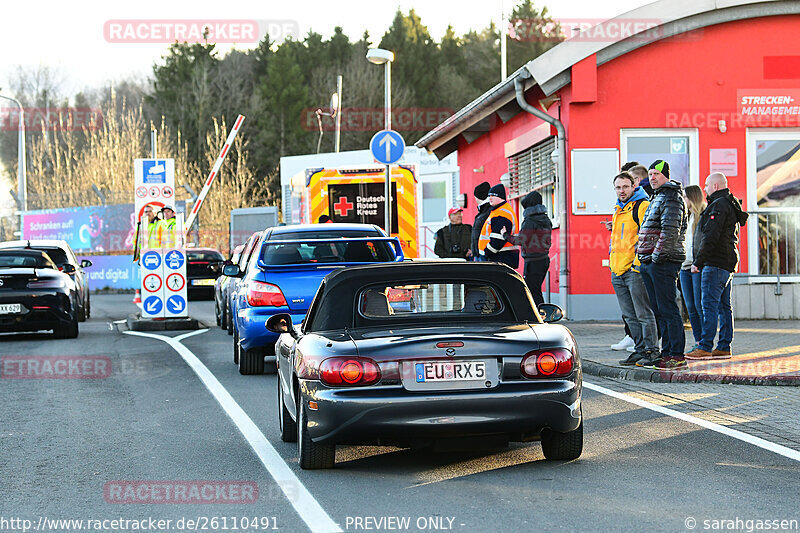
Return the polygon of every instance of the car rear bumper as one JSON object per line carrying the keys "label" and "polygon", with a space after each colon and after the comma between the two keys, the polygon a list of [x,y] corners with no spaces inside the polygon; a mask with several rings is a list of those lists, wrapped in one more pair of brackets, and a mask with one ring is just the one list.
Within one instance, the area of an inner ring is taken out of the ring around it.
{"label": "car rear bumper", "polygon": [[70,299],[66,294],[55,292],[40,292],[36,293],[17,291],[10,292],[4,291],[0,297],[0,304],[19,303],[27,310],[20,314],[6,314],[0,315],[0,332],[28,332],[42,330],[50,330],[64,326],[72,321]]}
{"label": "car rear bumper", "polygon": [[298,325],[304,320],[306,313],[292,313],[288,308],[262,307],[251,307],[238,312],[238,318],[240,346],[244,350],[266,347],[271,348],[278,340],[279,334],[268,331],[265,326],[266,320],[275,314],[284,313],[290,313],[292,318],[293,324]]}
{"label": "car rear bumper", "polygon": [[389,387],[338,389],[329,388],[317,381],[301,380],[300,384],[305,406],[310,399],[318,403],[318,411],[307,409],[309,423],[309,433],[313,441],[346,444],[387,444],[410,445],[415,442],[449,438],[505,435],[511,441],[535,440],[546,427],[562,433],[576,429],[581,421],[580,399],[581,395],[580,371],[572,379],[540,381],[505,382],[490,390],[414,393],[406,391],[401,385]]}

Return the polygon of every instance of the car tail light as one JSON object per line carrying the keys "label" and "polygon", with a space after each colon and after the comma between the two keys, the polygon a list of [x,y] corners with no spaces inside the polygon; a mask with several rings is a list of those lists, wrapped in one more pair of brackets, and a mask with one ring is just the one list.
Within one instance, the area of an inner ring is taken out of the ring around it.
{"label": "car tail light", "polygon": [[574,356],[572,352],[565,349],[555,348],[546,350],[539,350],[527,353],[523,359],[520,368],[521,372],[525,377],[532,378],[539,378],[562,377],[569,375],[574,370]]}
{"label": "car tail light", "polygon": [[278,286],[272,284],[256,281],[249,281],[247,291],[247,300],[250,306],[287,307],[287,302],[281,290]]}
{"label": "car tail light", "polygon": [[363,386],[373,384],[380,380],[381,375],[380,370],[376,362],[371,359],[363,357],[336,357],[326,359],[320,364],[319,371],[320,378],[323,383],[333,386]]}
{"label": "car tail light", "polygon": [[27,288],[61,288],[65,286],[64,282],[62,280],[54,279],[44,279],[46,280],[31,281],[27,283]]}

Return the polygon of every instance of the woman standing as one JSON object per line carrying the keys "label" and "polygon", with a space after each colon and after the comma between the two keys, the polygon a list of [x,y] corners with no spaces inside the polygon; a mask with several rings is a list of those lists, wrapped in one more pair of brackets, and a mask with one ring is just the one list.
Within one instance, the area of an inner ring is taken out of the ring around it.
{"label": "woman standing", "polygon": [[701,273],[692,273],[690,269],[693,261],[693,237],[702,212],[706,208],[707,204],[702,191],[698,185],[689,185],[684,190],[684,194],[688,211],[689,211],[688,228],[686,234],[686,260],[682,263],[679,278],[681,286],[681,290],[688,313],[695,343],[693,349],[698,347],[702,336]]}

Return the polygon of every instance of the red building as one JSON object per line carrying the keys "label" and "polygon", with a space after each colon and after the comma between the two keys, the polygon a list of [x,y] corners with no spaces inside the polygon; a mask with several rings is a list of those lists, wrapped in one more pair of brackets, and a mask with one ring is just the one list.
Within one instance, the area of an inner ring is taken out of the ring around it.
{"label": "red building", "polygon": [[[550,286],[553,302],[563,305],[571,319],[620,317],[607,266],[609,235],[600,222],[610,218],[616,200],[611,181],[623,162],[635,160],[647,166],[657,158],[670,162],[672,179],[702,186],[708,173],[720,170],[728,176],[730,190],[743,201],[750,218],[741,235],[739,271],[734,278],[734,303],[738,318],[800,318],[800,266],[800,2],[726,0],[687,2],[661,0],[612,19],[552,48],[479,97],[416,143],[442,157],[458,149],[461,192],[470,196],[475,185],[485,180],[496,184],[504,172],[510,174],[507,190],[514,205],[531,190],[541,191],[555,227],[551,257]],[[475,209],[465,210],[465,222],[469,222]]]}

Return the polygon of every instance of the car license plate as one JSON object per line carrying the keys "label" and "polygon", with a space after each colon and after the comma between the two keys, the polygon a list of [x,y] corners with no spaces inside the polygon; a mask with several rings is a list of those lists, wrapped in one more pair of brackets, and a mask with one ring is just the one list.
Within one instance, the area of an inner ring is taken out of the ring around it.
{"label": "car license plate", "polygon": [[486,380],[486,367],[484,361],[432,361],[430,362],[421,362],[415,363],[415,379],[417,383],[444,382]]}
{"label": "car license plate", "polygon": [[0,304],[0,314],[12,314],[21,312],[21,304],[15,303],[17,304]]}
{"label": "car license plate", "polygon": [[212,286],[214,285],[216,280],[214,279],[194,279],[196,280],[191,280],[191,284],[195,286]]}

